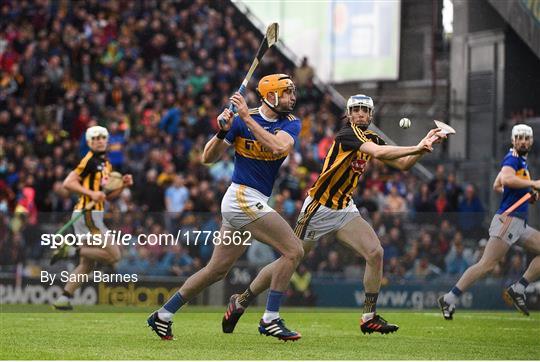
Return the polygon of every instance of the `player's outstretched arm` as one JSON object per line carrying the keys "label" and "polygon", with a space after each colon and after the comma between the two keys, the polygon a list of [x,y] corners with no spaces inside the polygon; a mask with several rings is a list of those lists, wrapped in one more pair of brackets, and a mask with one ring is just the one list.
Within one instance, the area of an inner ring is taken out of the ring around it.
{"label": "player's outstretched arm", "polygon": [[225,126],[221,127],[220,125],[220,132],[210,139],[206,144],[203,151],[202,156],[202,163],[206,164],[210,164],[215,162],[220,159],[222,154],[228,148],[229,144],[225,140],[225,136],[230,128],[232,124],[234,116],[233,112],[226,108],[217,119],[223,118],[226,122]]}
{"label": "player's outstretched arm", "polygon": [[414,155],[418,155],[427,152],[432,152],[433,148],[433,143],[432,139],[428,139],[424,138],[418,145],[414,146],[404,146],[378,145],[372,142],[366,142],[361,145],[359,149],[360,151],[371,155],[371,156],[381,160],[393,160],[404,157]]}
{"label": "player's outstretched arm", "polygon": [[[386,164],[392,167],[396,168],[400,170],[408,170],[425,154],[430,151],[426,151],[413,155],[407,156],[392,160],[381,160]],[[430,140],[433,136],[437,135],[439,137],[432,143],[440,143],[443,139],[447,138],[446,135],[440,135],[436,134],[441,130],[438,128],[429,131],[427,135],[420,141],[418,145],[420,145]]]}
{"label": "player's outstretched arm", "polygon": [[516,189],[527,188],[531,187],[537,190],[540,190],[540,180],[529,180],[523,179],[515,175],[515,171],[512,167],[508,166],[503,166],[499,174],[500,175],[500,179],[502,186]]}
{"label": "player's outstretched arm", "polygon": [[282,154],[288,152],[294,145],[294,139],[287,132],[281,131],[276,134],[275,135],[267,131],[254,120],[249,114],[249,110],[244,98],[240,93],[236,92],[231,98],[231,101],[235,106],[240,117],[247,125],[257,140],[265,147],[271,150],[276,155]]}
{"label": "player's outstretched arm", "polygon": [[425,152],[414,155],[412,155],[392,160],[381,160],[387,165],[393,167],[397,169],[405,171],[410,169],[425,153]]}

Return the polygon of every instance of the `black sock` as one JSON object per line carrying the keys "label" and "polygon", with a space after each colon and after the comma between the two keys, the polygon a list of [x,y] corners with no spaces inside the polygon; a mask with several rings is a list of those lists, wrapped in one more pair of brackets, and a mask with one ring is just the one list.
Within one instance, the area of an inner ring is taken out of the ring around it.
{"label": "black sock", "polygon": [[365,299],[363,311],[364,314],[369,313],[375,313],[376,309],[376,305],[378,297],[378,293],[365,293]]}
{"label": "black sock", "polygon": [[247,308],[255,298],[257,296],[251,291],[252,290],[248,287],[238,298],[237,300],[240,305],[245,308]]}
{"label": "black sock", "polygon": [[64,296],[70,299],[74,298],[73,297],[73,295],[67,291],[65,289],[62,294]]}

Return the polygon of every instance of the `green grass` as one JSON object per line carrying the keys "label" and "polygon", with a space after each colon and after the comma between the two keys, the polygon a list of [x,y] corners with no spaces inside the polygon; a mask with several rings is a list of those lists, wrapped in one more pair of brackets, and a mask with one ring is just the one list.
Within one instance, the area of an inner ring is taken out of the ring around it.
{"label": "green grass", "polygon": [[253,308],[243,316],[234,334],[224,335],[221,331],[221,318],[224,308],[188,307],[176,316],[173,328],[175,341],[160,341],[146,325],[146,318],[151,308],[80,307],[75,312],[51,312],[48,306],[6,306],[1,306],[0,325],[0,359],[203,359],[315,359],[319,360],[368,359],[540,359],[540,313],[536,312],[527,318],[515,312],[457,312],[454,321],[444,321],[438,311],[417,312],[413,311],[381,311],[386,319],[401,326],[397,333],[383,336],[378,334],[362,335],[358,326],[359,311],[347,309],[301,309],[283,308],[282,314],[291,328],[301,331],[303,338],[297,342],[282,342],[270,337],[260,336],[256,329],[262,310]]}

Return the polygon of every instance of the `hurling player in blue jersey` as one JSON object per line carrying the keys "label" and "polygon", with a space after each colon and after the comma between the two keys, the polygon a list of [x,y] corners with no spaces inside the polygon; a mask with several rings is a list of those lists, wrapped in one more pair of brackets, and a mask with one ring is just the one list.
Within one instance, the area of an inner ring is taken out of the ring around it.
{"label": "hurling player in blue jersey", "polygon": [[451,320],[455,311],[455,305],[462,293],[476,281],[490,272],[505,255],[513,244],[518,243],[536,256],[531,262],[521,279],[517,281],[505,290],[504,297],[525,315],[530,315],[525,301],[525,290],[529,283],[535,281],[540,275],[540,232],[529,226],[527,220],[528,203],[523,204],[507,216],[501,215],[525,194],[532,191],[533,195],[531,202],[537,201],[540,188],[540,180],[532,180],[527,166],[527,156],[533,144],[533,131],[528,125],[518,124],[512,128],[512,141],[513,147],[507,154],[502,162],[500,171],[494,183],[494,189],[503,193],[500,206],[492,220],[489,232],[490,237],[480,261],[466,270],[457,283],[448,293],[438,299],[439,305],[445,319]]}
{"label": "hurling player in blue jersey", "polygon": [[282,255],[277,261],[280,265],[273,274],[265,312],[259,324],[259,333],[285,340],[296,340],[302,337],[299,333],[288,329],[279,315],[279,309],[283,295],[287,288],[290,278],[304,254],[302,244],[286,221],[267,204],[280,166],[293,148],[300,132],[301,125],[299,120],[291,114],[296,102],[296,89],[290,77],[284,74],[271,74],[260,79],[257,90],[262,100],[259,108],[249,109],[243,96],[237,92],[230,98],[237,110],[237,115],[226,109],[219,115],[228,122],[215,137],[209,140],[204,149],[202,157],[204,163],[216,162],[229,146],[235,146],[235,161],[232,183],[223,198],[221,207],[222,217],[221,235],[223,242],[215,246],[212,257],[206,266],[190,277],[174,295],[157,311],[149,317],[148,323],[161,339],[172,339],[171,322],[173,316],[184,304],[210,285],[222,279],[228,272],[237,259],[244,253],[247,245],[235,245],[225,240],[236,232],[250,232],[252,237],[275,248]]}

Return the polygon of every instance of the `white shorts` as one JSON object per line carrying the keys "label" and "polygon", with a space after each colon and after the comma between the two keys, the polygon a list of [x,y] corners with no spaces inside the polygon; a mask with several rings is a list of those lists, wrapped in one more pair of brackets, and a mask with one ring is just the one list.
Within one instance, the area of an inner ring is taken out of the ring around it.
{"label": "white shorts", "polygon": [[295,233],[302,241],[315,241],[327,234],[338,230],[342,228],[353,219],[361,215],[358,210],[352,199],[345,208],[338,210],[332,209],[325,206],[314,200],[312,197],[308,196],[305,200],[295,228]]}
{"label": "white shorts", "polygon": [[507,217],[497,214],[493,218],[489,230],[489,237],[497,237],[503,240],[510,245],[512,245],[519,241],[523,241],[531,237],[535,231],[535,229],[526,224],[525,220],[520,218],[508,216]]}
{"label": "white shorts", "polygon": [[[93,210],[91,211],[86,211],[83,216],[78,219],[73,225],[74,230],[75,234],[105,234],[108,229],[103,221],[104,215],[104,211]],[[72,219],[74,218],[82,212],[81,210],[75,210],[72,215]]]}
{"label": "white shorts", "polygon": [[235,229],[239,229],[271,212],[275,212],[267,203],[269,198],[257,190],[247,186],[232,183],[227,190],[223,198],[221,206],[222,220],[223,226]]}

